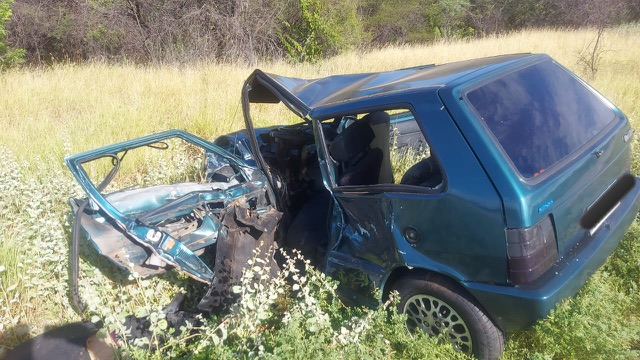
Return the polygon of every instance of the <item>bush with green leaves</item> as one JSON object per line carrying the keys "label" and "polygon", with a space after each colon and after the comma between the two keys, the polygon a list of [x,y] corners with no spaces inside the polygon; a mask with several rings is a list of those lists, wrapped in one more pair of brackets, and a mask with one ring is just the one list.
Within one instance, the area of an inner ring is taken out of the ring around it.
{"label": "bush with green leaves", "polygon": [[[182,356],[199,359],[217,358],[228,359],[245,358],[286,359],[332,358],[465,358],[462,354],[456,353],[448,343],[439,344],[437,339],[428,339],[422,333],[412,337],[406,330],[403,317],[396,313],[393,299],[376,309],[346,307],[336,296],[337,283],[312,267],[299,254],[285,255],[286,261],[278,276],[271,276],[271,265],[269,261],[257,257],[250,261],[239,285],[233,289],[242,297],[231,309],[230,313],[221,318],[204,320],[204,324],[196,328],[198,332],[184,338],[195,342],[185,341],[184,346],[174,347],[171,353],[155,354],[161,356]],[[181,355],[179,349],[189,350]]]}
{"label": "bush with green leaves", "polygon": [[0,71],[7,69],[23,62],[24,58],[24,50],[20,49],[12,49],[6,41],[7,32],[5,28],[5,24],[10,18],[12,14],[11,7],[13,0],[0,0]]}
{"label": "bush with green leaves", "polygon": [[357,14],[358,8],[357,3],[351,2],[312,0],[296,0],[291,3],[300,7],[289,15],[289,19],[284,20],[282,28],[278,34],[285,53],[291,62],[309,62],[313,63],[359,44],[362,38],[362,27]]}

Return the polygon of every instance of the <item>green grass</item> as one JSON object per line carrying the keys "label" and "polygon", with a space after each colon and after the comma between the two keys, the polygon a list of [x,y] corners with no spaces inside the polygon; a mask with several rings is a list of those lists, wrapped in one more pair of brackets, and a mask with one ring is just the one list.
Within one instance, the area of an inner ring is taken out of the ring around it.
{"label": "green grass", "polygon": [[[0,352],[49,327],[80,319],[69,306],[67,261],[71,219],[65,199],[80,192],[63,164],[62,156],[166,129],[181,128],[208,139],[243,127],[240,99],[241,84],[253,69],[245,66],[210,64],[148,67],[94,63],[85,65],[61,64],[49,69],[21,69],[0,74],[0,125],[0,162],[4,165],[0,177]],[[214,356],[226,357],[249,356],[262,346],[269,355],[305,358],[312,354],[329,357],[358,357],[447,358],[453,355],[449,348],[426,339],[408,338],[397,324],[376,312],[345,309],[327,299],[315,308],[300,306],[295,297],[284,309],[292,314],[290,324],[280,324],[277,315],[247,311],[243,317],[230,318],[224,330],[215,322],[203,324],[204,335],[194,336],[195,343],[177,340],[154,357],[182,356],[198,349],[201,357]],[[604,36],[604,50],[598,72],[593,76],[578,65],[578,55],[596,35],[594,30],[529,30],[502,36],[423,46],[401,46],[347,53],[314,65],[290,65],[283,63],[264,63],[257,66],[268,72],[301,77],[318,77],[338,73],[386,70],[430,63],[439,63],[513,52],[546,52],[586,79],[626,113],[635,128],[640,117],[640,25],[609,29]],[[532,329],[510,335],[504,359],[615,358],[629,359],[640,358],[640,228],[636,221],[613,256],[576,297],[561,303],[551,316]],[[81,287],[90,311],[88,317],[102,318],[109,329],[122,332],[121,319],[132,312],[155,314],[158,333],[164,332],[160,309],[177,291],[185,291],[192,286],[175,272],[147,280],[127,276],[100,257],[90,256],[81,262]],[[297,121],[285,108],[264,106],[254,110],[259,127]],[[305,327],[305,317],[317,320],[328,319],[327,325],[313,331]],[[342,327],[350,335],[359,336],[362,344],[341,341]],[[366,319],[367,330],[349,322],[352,316]],[[638,174],[640,156],[635,146],[632,167]],[[329,290],[315,284],[314,296],[319,299]],[[247,326],[256,326],[258,337],[247,335]],[[131,356],[143,358],[151,355],[134,351]],[[270,302],[254,294],[246,298]],[[221,340],[226,347],[210,347]],[[83,253],[94,254],[87,246]]]}

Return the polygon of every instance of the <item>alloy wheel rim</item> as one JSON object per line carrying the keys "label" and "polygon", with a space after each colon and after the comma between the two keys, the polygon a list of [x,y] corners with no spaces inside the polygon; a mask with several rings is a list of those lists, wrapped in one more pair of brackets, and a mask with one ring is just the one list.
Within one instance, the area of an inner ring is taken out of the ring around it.
{"label": "alloy wheel rim", "polygon": [[471,335],[467,325],[456,311],[448,304],[440,299],[429,295],[420,294],[410,297],[404,307],[403,311],[407,316],[406,325],[410,332],[414,332],[420,330],[432,336],[440,336],[450,342],[456,350],[466,353],[471,353],[473,346]]}

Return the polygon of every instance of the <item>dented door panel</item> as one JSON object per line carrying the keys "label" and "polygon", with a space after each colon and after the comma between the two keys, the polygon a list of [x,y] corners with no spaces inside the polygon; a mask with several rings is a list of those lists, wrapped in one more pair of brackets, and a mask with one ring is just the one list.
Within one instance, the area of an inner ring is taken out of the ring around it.
{"label": "dented door panel", "polygon": [[335,247],[328,255],[326,267],[326,272],[339,281],[339,291],[343,300],[350,303],[375,305],[379,298],[377,291],[389,271],[401,263],[396,245],[391,234],[392,216],[389,199],[384,193],[374,194],[369,194],[342,192],[334,192],[344,218],[344,223],[341,230],[340,239]]}

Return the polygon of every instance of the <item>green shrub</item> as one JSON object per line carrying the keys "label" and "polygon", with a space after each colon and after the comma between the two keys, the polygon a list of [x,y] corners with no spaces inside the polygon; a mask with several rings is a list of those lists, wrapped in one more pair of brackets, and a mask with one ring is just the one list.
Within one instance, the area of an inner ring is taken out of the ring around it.
{"label": "green shrub", "polygon": [[[256,258],[244,274],[241,285],[236,289],[242,296],[231,312],[217,323],[210,323],[205,331],[210,336],[192,347],[197,358],[263,358],[268,359],[351,358],[424,358],[443,359],[467,358],[455,352],[449,344],[438,344],[437,339],[428,339],[425,335],[412,336],[405,330],[404,317],[397,314],[392,300],[376,309],[346,307],[338,298],[335,291],[338,284],[312,267],[298,255],[289,257],[283,270],[274,279],[269,274],[269,263]],[[305,263],[303,271],[298,268],[301,263]]]}
{"label": "green shrub", "polygon": [[0,0],[0,71],[14,66],[23,62],[25,53],[23,49],[12,49],[6,41],[7,32],[5,28],[5,24],[10,18],[12,14],[11,9],[11,5],[13,4],[13,0]]}
{"label": "green shrub", "polygon": [[67,321],[75,317],[67,301],[67,248],[66,198],[77,189],[69,178],[65,178],[60,170],[51,172],[41,177],[28,175],[26,170],[30,165],[25,162],[19,163],[10,151],[0,148],[0,161],[3,165],[3,169],[0,173],[0,334],[0,343],[6,346],[15,345],[33,333],[39,333],[44,326],[52,325],[53,321]]}
{"label": "green shrub", "polygon": [[[610,273],[613,280],[618,286],[619,290],[631,295],[637,295],[640,284],[640,243],[638,240],[640,237],[640,226],[636,220],[626,234],[615,252],[604,267],[604,271]],[[638,308],[640,311],[640,301],[637,301]]]}
{"label": "green shrub", "polygon": [[299,11],[295,11],[288,20],[283,20],[283,29],[279,32],[279,37],[288,58],[293,62],[308,62],[315,63],[321,59],[338,53],[360,43],[362,36],[362,30],[357,15],[357,2],[346,3],[338,1],[304,0],[297,0],[292,2],[299,6]]}

